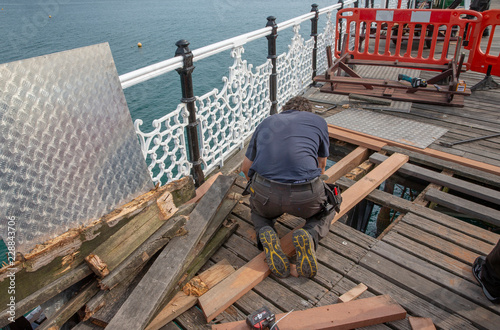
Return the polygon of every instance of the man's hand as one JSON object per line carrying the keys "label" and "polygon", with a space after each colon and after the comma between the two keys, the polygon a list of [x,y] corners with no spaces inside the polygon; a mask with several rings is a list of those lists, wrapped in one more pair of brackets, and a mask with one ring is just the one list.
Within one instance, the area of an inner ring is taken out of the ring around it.
{"label": "man's hand", "polygon": [[318,157],[318,166],[321,170],[321,174],[324,174],[325,172],[326,165],[327,161],[327,157]]}
{"label": "man's hand", "polygon": [[[250,160],[246,157],[245,157],[242,163],[241,170],[244,174],[247,180],[251,180],[250,179],[248,175],[248,172],[250,168],[253,163],[254,162]],[[325,163],[326,165],[326,160]]]}

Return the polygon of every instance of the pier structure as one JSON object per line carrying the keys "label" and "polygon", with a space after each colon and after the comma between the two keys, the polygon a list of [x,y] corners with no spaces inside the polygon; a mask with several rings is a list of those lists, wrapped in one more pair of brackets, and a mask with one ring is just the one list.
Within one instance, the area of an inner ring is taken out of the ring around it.
{"label": "pier structure", "polygon": [[[321,83],[312,79],[327,71],[330,65],[327,47],[334,47],[335,16],[336,10],[360,5],[351,0],[323,9],[312,6],[312,12],[280,24],[271,16],[265,28],[191,52],[186,41],[179,42],[175,58],[120,76],[123,89],[173,70],[179,71],[183,88],[181,104],[172,112],[153,122],[154,131],[143,133],[141,120],[134,123],[153,182],[165,185],[166,181],[178,186],[177,179],[192,176],[200,193],[219,175],[237,174],[234,184],[227,179],[224,185],[235,196],[240,196],[247,182],[238,174],[246,143],[257,125],[292,96],[301,94],[313,101],[315,112],[327,119],[331,145],[330,160],[335,163],[327,170],[330,182],[336,182],[343,190],[344,204],[332,223],[329,234],[320,242],[317,254],[319,265],[318,275],[312,279],[292,277],[279,278],[262,271],[263,257],[258,249],[251,219],[248,196],[224,205],[231,212],[226,218],[234,230],[198,272],[204,271],[225,259],[240,275],[257,266],[257,280],[236,282],[239,275],[230,276],[212,288],[216,299],[206,293],[199,298],[199,304],[178,315],[160,329],[224,327],[224,323],[243,320],[264,305],[277,314],[346,302],[344,294],[361,284],[365,286],[358,299],[388,295],[408,313],[405,319],[372,326],[371,329],[411,329],[412,317],[426,318],[438,329],[495,329],[500,323],[500,307],[486,300],[471,271],[472,264],[478,256],[487,255],[500,239],[500,136],[495,136],[500,130],[500,92],[477,84],[488,79],[492,88],[495,73],[490,66],[477,71],[459,72],[467,87],[482,86],[463,99],[463,107],[384,99],[353,93],[342,95],[321,92]],[[193,94],[190,75],[197,60],[230,49],[234,63],[222,89],[198,97]],[[357,63],[350,69],[366,78],[394,80],[400,74],[429,81],[436,73],[408,67],[388,68]],[[267,61],[254,68],[243,60],[243,44],[264,37],[270,42]],[[292,231],[303,223],[302,219],[285,215],[278,219],[277,232],[285,244]],[[119,314],[119,305],[113,314],[95,313],[78,325],[79,329],[101,328]],[[289,52],[279,55],[274,48],[279,31],[291,27],[295,30]],[[500,30],[494,25],[496,33],[482,39],[482,48],[500,56]],[[372,210],[374,205],[380,209],[376,234],[366,235],[366,209]],[[441,54],[462,41],[457,38],[444,47],[436,39],[431,51]],[[299,33],[300,24],[311,19],[311,38],[305,41]],[[123,304],[138,283],[130,281],[130,286],[120,299]],[[329,19],[322,33],[318,33],[318,20],[325,16]],[[95,273],[81,265],[78,269],[84,278]],[[215,214],[218,208],[205,200],[203,205]],[[399,185],[408,194],[394,193],[393,185]],[[500,9],[500,1],[494,0],[490,9]],[[235,287],[239,291],[227,299],[225,295]],[[106,274],[101,274],[100,285],[106,284]],[[344,45],[354,46],[349,39]]]}

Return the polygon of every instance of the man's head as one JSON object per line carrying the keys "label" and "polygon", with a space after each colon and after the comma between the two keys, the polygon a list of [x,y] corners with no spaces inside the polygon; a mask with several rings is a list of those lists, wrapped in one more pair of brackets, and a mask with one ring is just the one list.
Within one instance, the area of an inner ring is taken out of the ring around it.
{"label": "man's head", "polygon": [[296,96],[287,101],[287,103],[282,107],[282,111],[291,110],[304,111],[308,112],[312,112],[312,105],[308,99],[304,97],[298,96]]}

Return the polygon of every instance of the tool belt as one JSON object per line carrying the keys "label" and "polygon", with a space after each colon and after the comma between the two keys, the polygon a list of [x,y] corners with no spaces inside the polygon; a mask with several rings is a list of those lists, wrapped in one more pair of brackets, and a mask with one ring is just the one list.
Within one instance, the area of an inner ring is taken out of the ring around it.
{"label": "tool belt", "polygon": [[337,185],[324,182],[325,192],[327,196],[327,200],[324,205],[324,211],[328,214],[332,212],[334,209],[338,214],[340,211],[340,206],[342,202],[341,191],[339,187]]}

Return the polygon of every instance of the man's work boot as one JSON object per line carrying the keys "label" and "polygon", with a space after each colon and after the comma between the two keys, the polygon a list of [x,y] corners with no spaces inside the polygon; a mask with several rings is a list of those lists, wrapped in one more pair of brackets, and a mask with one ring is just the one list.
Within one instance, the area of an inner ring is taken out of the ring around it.
{"label": "man's work boot", "polygon": [[269,226],[265,226],[259,230],[259,239],[264,249],[266,257],[266,261],[272,273],[282,278],[290,276],[290,264],[287,256],[282,250],[279,239],[275,231]]}
{"label": "man's work boot", "polygon": [[500,304],[500,296],[495,296],[491,289],[492,288],[488,288],[487,282],[484,281],[482,277],[483,268],[485,264],[486,260],[486,257],[482,256],[478,256],[480,257],[477,257],[473,264],[472,269],[473,274],[476,279],[481,286],[483,290],[483,292],[487,299],[496,304]]}
{"label": "man's work boot", "polygon": [[315,253],[314,242],[312,238],[306,230],[302,229],[297,229],[293,234],[293,243],[295,247],[297,254],[297,271],[300,276],[311,278],[315,276],[317,272],[318,267]]}

